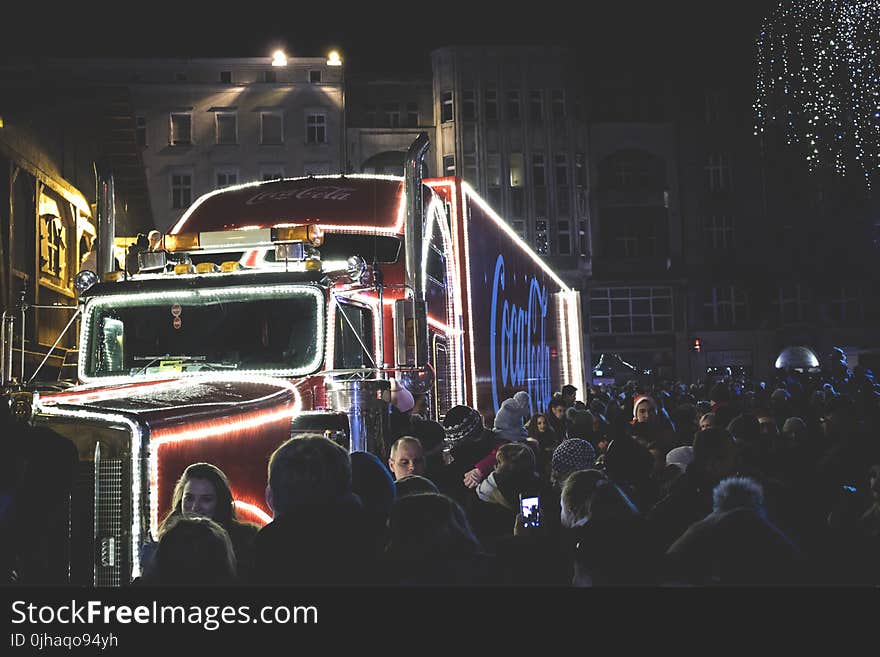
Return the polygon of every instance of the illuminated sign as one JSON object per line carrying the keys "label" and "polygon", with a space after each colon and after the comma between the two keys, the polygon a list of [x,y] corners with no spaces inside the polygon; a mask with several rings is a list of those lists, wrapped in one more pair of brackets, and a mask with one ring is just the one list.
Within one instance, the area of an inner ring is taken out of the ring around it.
{"label": "illuminated sign", "polygon": [[550,365],[550,349],[546,341],[546,327],[548,311],[548,291],[534,276],[528,279],[528,300],[525,306],[521,307],[505,298],[505,264],[503,255],[499,254],[496,260],[492,288],[490,323],[490,361],[492,385],[492,399],[495,412],[500,408],[499,390],[505,388],[525,388],[542,411],[551,396]]}

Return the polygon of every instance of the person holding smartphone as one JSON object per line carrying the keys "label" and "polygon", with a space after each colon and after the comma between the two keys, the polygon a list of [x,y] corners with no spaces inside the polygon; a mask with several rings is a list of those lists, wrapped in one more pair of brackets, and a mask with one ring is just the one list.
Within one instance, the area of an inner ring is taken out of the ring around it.
{"label": "person holding smartphone", "polygon": [[541,483],[536,472],[536,461],[533,449],[527,443],[508,443],[497,448],[495,469],[477,487],[477,500],[472,500],[467,509],[475,531],[480,539],[489,550],[493,549],[495,542],[501,537],[511,535],[516,515],[521,509],[521,499],[533,499],[536,509]]}

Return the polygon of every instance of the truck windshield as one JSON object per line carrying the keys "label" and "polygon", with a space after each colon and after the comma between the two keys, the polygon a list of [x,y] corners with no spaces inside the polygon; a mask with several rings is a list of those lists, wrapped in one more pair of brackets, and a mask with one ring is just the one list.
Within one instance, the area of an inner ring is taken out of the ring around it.
{"label": "truck windshield", "polygon": [[301,285],[269,285],[171,291],[98,297],[89,302],[83,319],[86,342],[84,373],[86,378],[219,371],[256,371],[287,376],[303,375],[315,371],[323,360],[324,296],[317,288]]}

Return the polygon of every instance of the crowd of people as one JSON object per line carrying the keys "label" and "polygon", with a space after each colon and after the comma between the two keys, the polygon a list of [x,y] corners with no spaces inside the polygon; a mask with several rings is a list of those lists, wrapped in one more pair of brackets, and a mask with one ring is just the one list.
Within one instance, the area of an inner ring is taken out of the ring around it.
{"label": "crowd of people", "polygon": [[[265,585],[713,586],[718,585],[875,585],[879,583],[880,511],[880,390],[869,369],[849,370],[841,353],[835,352],[830,367],[821,373],[780,372],[772,383],[734,377],[688,385],[677,382],[590,387],[579,401],[577,388],[566,384],[540,413],[524,390],[503,401],[490,427],[475,408],[455,405],[438,423],[425,417],[424,398],[392,386],[392,443],[385,462],[366,452],[350,453],[318,434],[293,438],[279,448],[270,459],[268,496],[275,518],[260,530],[235,521],[227,479],[210,464],[192,464],[176,486],[173,508],[161,529],[159,545],[145,566],[144,584],[251,583]],[[198,493],[207,493],[212,503],[199,507]]]}
{"label": "crowd of people", "polygon": [[592,386],[583,391],[566,384],[541,411],[524,390],[503,401],[489,426],[478,410],[461,405],[450,408],[439,423],[426,417],[425,398],[392,385],[390,450],[384,456],[349,451],[319,434],[298,435],[279,446],[268,463],[267,500],[274,518],[262,528],[236,519],[232,482],[213,464],[193,463],[175,485],[171,509],[160,526],[158,542],[143,552],[141,585],[229,585],[574,586],[880,585],[880,388],[867,368],[849,369],[839,351],[822,372],[779,371],[771,382],[732,376],[690,384],[671,381]]}

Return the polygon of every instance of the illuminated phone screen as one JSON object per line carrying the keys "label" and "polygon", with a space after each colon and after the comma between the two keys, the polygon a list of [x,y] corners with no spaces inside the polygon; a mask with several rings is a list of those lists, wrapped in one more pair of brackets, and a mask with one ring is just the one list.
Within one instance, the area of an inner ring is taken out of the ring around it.
{"label": "illuminated phone screen", "polygon": [[527,497],[521,499],[521,513],[524,527],[537,527],[539,523],[539,497]]}

